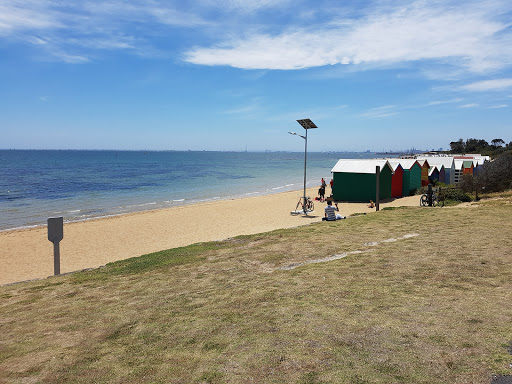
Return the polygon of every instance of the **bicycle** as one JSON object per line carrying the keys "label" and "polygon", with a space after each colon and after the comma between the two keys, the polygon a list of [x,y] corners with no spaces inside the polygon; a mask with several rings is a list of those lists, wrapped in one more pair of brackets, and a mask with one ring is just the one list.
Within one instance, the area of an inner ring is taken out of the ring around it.
{"label": "bicycle", "polygon": [[[440,205],[444,208],[444,202],[445,198],[444,193],[440,192],[439,193],[439,197],[433,190],[432,195],[432,206],[436,206]],[[427,194],[423,194],[420,198],[420,206],[428,206],[428,194],[426,193]]]}
{"label": "bicycle", "polygon": [[314,203],[310,198],[309,196],[305,198],[305,202],[303,204],[303,197],[299,197],[299,200],[296,207],[295,211],[299,211],[299,206],[303,212],[306,213],[314,211]]}

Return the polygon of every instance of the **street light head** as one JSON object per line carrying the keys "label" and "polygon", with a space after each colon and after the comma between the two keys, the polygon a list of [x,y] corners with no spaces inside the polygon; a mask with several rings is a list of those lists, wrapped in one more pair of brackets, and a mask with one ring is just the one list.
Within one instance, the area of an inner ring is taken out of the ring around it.
{"label": "street light head", "polygon": [[295,132],[288,132],[288,133],[293,135],[297,135],[297,133]]}

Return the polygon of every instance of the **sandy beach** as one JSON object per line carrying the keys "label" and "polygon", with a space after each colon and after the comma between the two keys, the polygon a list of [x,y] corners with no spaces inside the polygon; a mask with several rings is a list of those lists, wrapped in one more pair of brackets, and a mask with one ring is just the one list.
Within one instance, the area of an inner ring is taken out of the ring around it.
{"label": "sandy beach", "polygon": [[[293,191],[240,199],[224,200],[104,218],[64,224],[64,239],[60,242],[61,265],[61,273],[65,273],[104,265],[108,263],[166,249],[189,245],[199,242],[225,239],[239,235],[253,234],[277,229],[294,227],[320,221],[324,214],[325,203],[315,202],[315,212],[307,216],[290,214],[294,209],[301,191]],[[42,227],[0,232],[0,284],[4,284],[40,278],[45,278],[53,274],[53,244],[47,240],[47,227]],[[341,215],[348,216],[355,213],[376,211],[368,208],[366,203],[344,203],[339,205]],[[381,204],[381,209],[388,206],[415,206],[419,204],[419,197],[412,196]],[[308,191],[309,196],[316,196],[317,187]]]}

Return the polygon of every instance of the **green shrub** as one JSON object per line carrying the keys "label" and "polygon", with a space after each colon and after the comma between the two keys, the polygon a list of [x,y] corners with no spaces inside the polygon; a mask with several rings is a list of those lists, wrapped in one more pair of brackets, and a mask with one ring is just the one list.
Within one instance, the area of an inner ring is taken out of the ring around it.
{"label": "green shrub", "polygon": [[475,181],[476,187],[483,192],[500,192],[512,188],[512,153],[508,152],[500,155],[490,162],[487,162],[481,166],[475,177]]}
{"label": "green shrub", "polygon": [[455,188],[447,188],[442,190],[445,198],[445,200],[452,200],[462,202],[470,202],[471,200],[471,196],[459,189]]}

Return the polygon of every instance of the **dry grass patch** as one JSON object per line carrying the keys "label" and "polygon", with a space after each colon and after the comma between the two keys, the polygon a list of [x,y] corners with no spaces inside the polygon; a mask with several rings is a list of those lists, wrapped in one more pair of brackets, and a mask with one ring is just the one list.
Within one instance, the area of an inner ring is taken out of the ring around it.
{"label": "dry grass patch", "polygon": [[[332,223],[323,223],[175,249],[112,264],[99,270],[0,288],[0,375],[6,382],[73,383],[241,383],[489,383],[492,374],[512,374],[510,348],[512,337],[512,276],[510,222],[512,217],[511,196],[496,200],[484,200],[474,209],[412,208],[383,211]],[[280,267],[350,251],[364,251],[335,261],[304,265],[288,272]],[[397,241],[384,241],[412,233],[420,235]]]}

